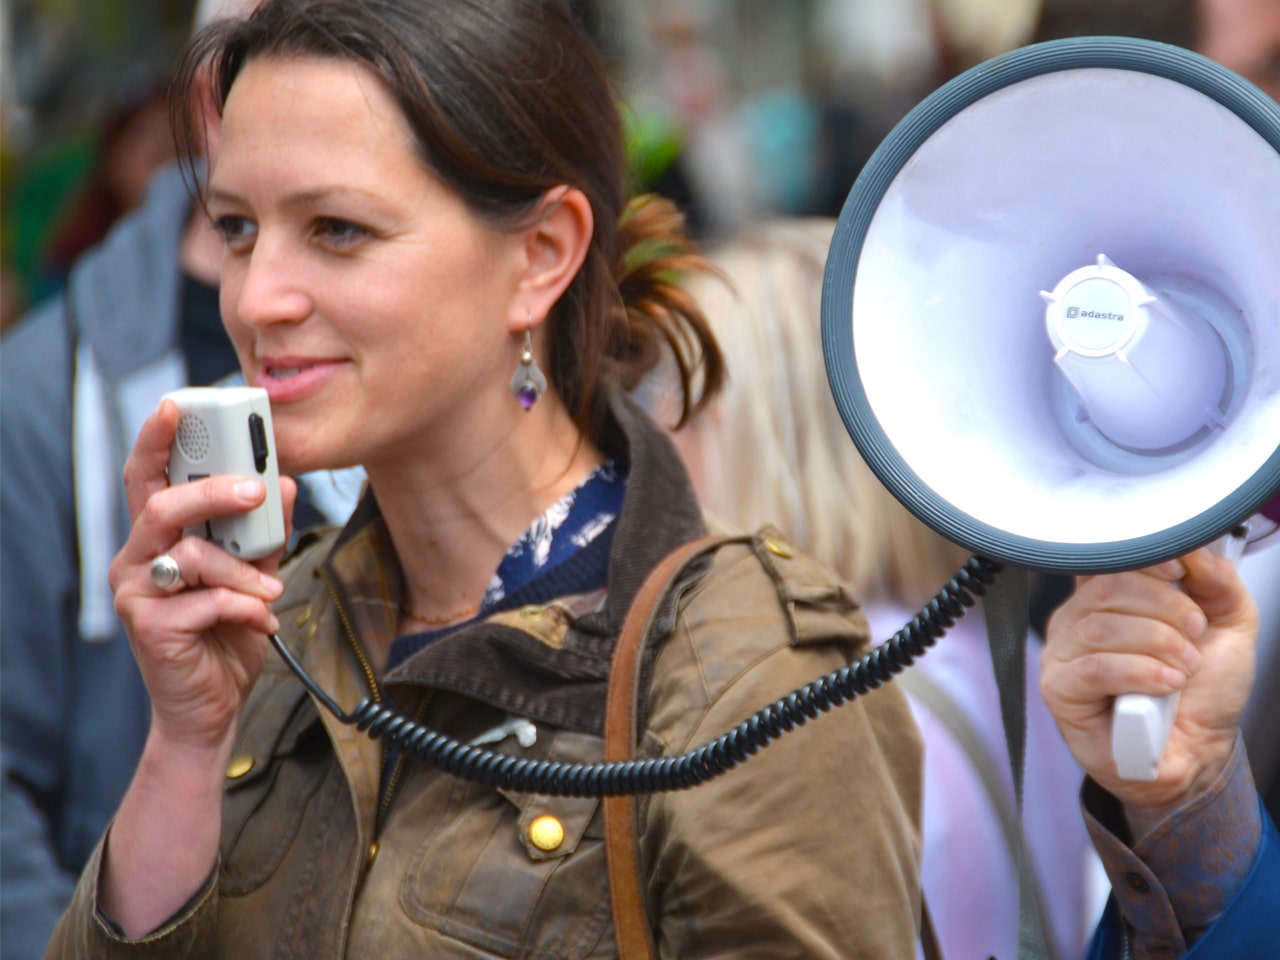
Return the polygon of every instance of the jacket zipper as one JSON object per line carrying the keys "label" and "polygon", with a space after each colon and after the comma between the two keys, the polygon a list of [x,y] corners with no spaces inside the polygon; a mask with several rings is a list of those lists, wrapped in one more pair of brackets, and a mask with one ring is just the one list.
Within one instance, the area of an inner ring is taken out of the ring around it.
{"label": "jacket zipper", "polygon": [[[406,766],[406,756],[402,753],[396,755],[395,763],[383,794],[375,820],[374,835],[375,840],[379,837],[384,826]],[[433,696],[434,690],[429,688],[421,699],[413,717],[413,721],[416,725],[421,723],[426,713]]]}
{"label": "jacket zipper", "polygon": [[356,636],[354,629],[343,607],[338,594],[331,581],[327,572],[322,569],[321,576],[325,587],[333,603],[336,612],[343,627],[345,637],[365,675],[368,687],[375,702],[380,703],[382,699],[380,687],[377,680],[376,674]]}

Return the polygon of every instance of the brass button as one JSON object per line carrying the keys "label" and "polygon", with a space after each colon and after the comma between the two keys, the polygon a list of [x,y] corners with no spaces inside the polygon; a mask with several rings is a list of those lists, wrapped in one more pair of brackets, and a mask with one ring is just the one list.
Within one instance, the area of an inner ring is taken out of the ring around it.
{"label": "brass button", "polygon": [[548,614],[547,609],[543,606],[538,606],[528,606],[521,608],[521,616],[531,620],[541,620],[546,618]]}
{"label": "brass button", "polygon": [[543,851],[549,852],[557,849],[563,842],[565,835],[564,829],[561,823],[556,817],[549,815],[542,815],[532,821],[529,828],[530,839],[534,846]]}
{"label": "brass button", "polygon": [[233,759],[229,764],[226,770],[226,775],[227,779],[235,780],[244,776],[252,770],[255,764],[255,760],[252,756],[242,755]]}
{"label": "brass button", "polygon": [[310,618],[312,611],[311,605],[307,604],[299,614],[296,621],[296,626],[300,628],[305,625]]}
{"label": "brass button", "polygon": [[370,844],[368,855],[368,866],[372,867],[378,856],[380,849],[379,842],[375,841]]}
{"label": "brass button", "polygon": [[768,550],[775,555],[785,559],[790,558],[794,555],[793,551],[786,545],[772,539],[766,538],[765,543]]}

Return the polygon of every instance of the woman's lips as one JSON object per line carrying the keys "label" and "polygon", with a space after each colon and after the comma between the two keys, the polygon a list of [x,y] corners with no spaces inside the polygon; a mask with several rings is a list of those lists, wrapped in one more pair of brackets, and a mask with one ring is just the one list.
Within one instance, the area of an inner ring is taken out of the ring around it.
{"label": "woman's lips", "polygon": [[266,390],[270,401],[274,403],[296,402],[317,393],[333,376],[346,361],[325,359],[284,358],[264,361],[255,380],[255,385]]}

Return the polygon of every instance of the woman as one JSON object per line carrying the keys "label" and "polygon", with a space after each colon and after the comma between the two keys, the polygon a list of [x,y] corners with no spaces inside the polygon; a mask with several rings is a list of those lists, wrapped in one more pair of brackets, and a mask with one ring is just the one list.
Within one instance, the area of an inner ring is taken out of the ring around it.
{"label": "woman", "polygon": [[[125,472],[134,525],[112,568],[112,587],[154,704],[151,731],[137,774],[54,939],[51,955],[299,956],[616,956],[598,802],[482,788],[395,755],[316,708],[264,643],[275,630],[346,710],[371,693],[461,740],[481,740],[515,756],[599,761],[605,684],[616,633],[645,574],[676,545],[706,533],[699,509],[670,441],[625,396],[659,357],[659,343],[697,342],[705,394],[719,386],[722,363],[702,316],[673,280],[690,267],[672,211],[657,202],[627,207],[617,109],[595,53],[560,1],[271,0],[247,19],[198,38],[178,76],[212,68],[222,116],[221,145],[202,196],[226,243],[221,307],[248,381],[269,391],[281,471],[363,464],[369,492],[348,526],[305,545],[276,578],[278,558],[247,565],[182,530],[262,501],[259,482],[225,477],[168,489],[163,475],[177,410],[164,403],[143,429]],[[889,688],[790,734],[786,743],[700,788],[641,799],[636,828],[647,918],[660,956],[912,956],[919,902],[919,743],[902,695]],[[847,593],[777,538],[730,544],[679,584],[649,648],[638,752],[675,754],[724,732],[763,705],[866,651],[866,625]],[[172,593],[151,582],[151,560],[168,555],[182,577]],[[685,390],[686,415],[701,398]]]}
{"label": "woman", "polygon": [[[204,34],[182,66],[182,80],[211,65],[223,114],[222,139],[203,197],[226,242],[221,308],[248,380],[269,390],[282,470],[364,465],[368,495],[346,528],[308,540],[276,579],[278,557],[247,565],[182,530],[262,502],[259,481],[227,476],[168,489],[163,473],[178,411],[166,402],[142,429],[125,473],[134,526],[110,570],[113,590],[154,705],[151,728],[136,775],[51,944],[49,955],[79,957],[616,956],[597,801],[489,789],[398,758],[316,707],[282,663],[266,656],[265,634],[275,631],[346,711],[370,693],[460,739],[490,742],[511,755],[584,762],[601,758],[602,698],[616,635],[640,583],[662,555],[706,529],[670,442],[623,394],[651,367],[661,342],[696,341],[710,393],[721,376],[717,350],[695,307],[670,284],[675,271],[692,266],[660,205],[625,210],[616,110],[594,52],[559,0],[270,0],[249,19]],[[919,742],[901,693],[886,687],[796,731],[737,770],[695,789],[643,797],[636,813],[644,911],[660,956],[910,957],[918,907]],[[663,608],[646,654],[637,752],[675,754],[731,728],[760,706],[847,661],[868,646],[865,622],[845,591],[780,538],[736,540],[680,581]],[[1176,654],[1191,641],[1176,631],[1139,629],[1170,609],[1185,621],[1200,585],[1189,590],[1101,592],[1142,617],[1108,617],[1120,647],[1150,656]],[[1085,708],[1100,699],[1067,668],[1063,685],[1083,752],[1099,739]],[[1067,629],[1067,665],[1089,657],[1098,632]],[[1220,597],[1210,633],[1247,646],[1248,629],[1219,626],[1231,607]],[[1180,798],[1181,782],[1146,796],[1145,816]],[[155,558],[171,559],[178,583],[152,582]],[[1114,667],[1108,683],[1152,693]]]}

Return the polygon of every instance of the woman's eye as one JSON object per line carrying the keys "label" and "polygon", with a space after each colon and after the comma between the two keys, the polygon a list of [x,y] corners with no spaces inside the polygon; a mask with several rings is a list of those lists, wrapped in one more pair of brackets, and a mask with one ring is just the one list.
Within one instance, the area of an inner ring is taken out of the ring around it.
{"label": "woman's eye", "polygon": [[216,232],[220,234],[226,246],[231,249],[238,249],[251,241],[255,231],[254,225],[247,219],[243,217],[227,215],[213,218],[212,225]]}
{"label": "woman's eye", "polygon": [[336,218],[321,218],[316,223],[315,233],[320,240],[335,248],[343,248],[353,246],[371,235],[368,229],[352,222]]}

